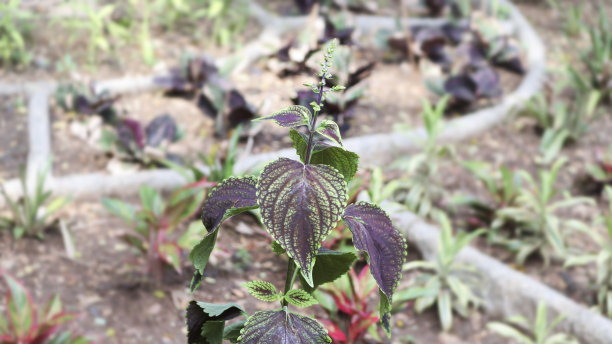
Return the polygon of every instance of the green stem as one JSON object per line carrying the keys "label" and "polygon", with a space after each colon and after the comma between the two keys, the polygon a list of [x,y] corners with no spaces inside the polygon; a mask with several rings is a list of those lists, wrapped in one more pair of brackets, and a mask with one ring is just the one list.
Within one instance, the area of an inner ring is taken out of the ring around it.
{"label": "green stem", "polygon": [[[289,258],[287,271],[286,280],[284,288],[284,294],[287,294],[292,288],[298,273],[299,269],[296,265],[293,259]],[[281,304],[284,308],[288,306],[288,302],[283,298],[282,302],[281,300]]]}

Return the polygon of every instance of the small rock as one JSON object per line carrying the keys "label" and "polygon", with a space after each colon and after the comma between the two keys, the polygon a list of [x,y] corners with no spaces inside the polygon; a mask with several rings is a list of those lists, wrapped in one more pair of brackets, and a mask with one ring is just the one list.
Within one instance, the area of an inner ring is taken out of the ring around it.
{"label": "small rock", "polygon": [[245,293],[240,289],[233,289],[232,292],[233,295],[238,298],[243,298],[245,297]]}
{"label": "small rock", "polygon": [[162,308],[161,305],[156,303],[156,304],[151,305],[147,310],[147,314],[152,315],[156,315],[160,313]]}
{"label": "small rock", "polygon": [[235,228],[236,231],[241,234],[246,235],[252,235],[254,234],[254,230],[244,222],[239,222]]}

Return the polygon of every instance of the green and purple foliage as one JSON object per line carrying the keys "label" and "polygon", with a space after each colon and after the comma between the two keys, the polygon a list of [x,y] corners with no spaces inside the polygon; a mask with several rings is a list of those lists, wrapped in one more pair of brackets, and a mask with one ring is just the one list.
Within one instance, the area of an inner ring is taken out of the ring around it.
{"label": "green and purple foliage", "polygon": [[76,315],[65,311],[58,295],[52,298],[42,307],[37,307],[30,293],[22,283],[11,275],[0,270],[0,276],[7,288],[5,296],[5,314],[0,313],[0,343],[5,344],[87,344],[92,342],[84,337],[76,336],[70,331],[60,331],[60,326],[72,322]]}
{"label": "green and purple foliage", "polygon": [[[236,305],[215,305],[193,301],[187,310],[188,343],[221,343],[222,339],[243,343],[330,343],[331,339],[322,325],[315,319],[297,314],[289,310],[289,305],[304,307],[317,303],[311,294],[321,284],[334,281],[348,271],[356,257],[322,248],[323,242],[341,218],[352,232],[355,247],[368,254],[370,270],[379,287],[381,325],[390,336],[390,307],[392,296],[399,282],[406,253],[406,244],[386,213],[376,205],[363,202],[347,206],[348,197],[347,184],[354,176],[358,165],[358,154],[345,150],[337,124],[331,120],[316,121],[328,93],[343,90],[342,86],[326,87],[327,81],[332,78],[329,68],[335,47],[335,40],[328,48],[317,85],[307,84],[318,97],[312,104],[313,112],[303,106],[292,106],[261,119],[274,121],[281,126],[290,128],[290,134],[300,160],[280,158],[268,164],[258,178],[250,176],[229,178],[212,190],[203,207],[202,221],[208,233],[192,251],[190,257],[196,269],[191,287],[192,291],[197,288],[205,273],[205,268],[215,244],[220,225],[232,216],[251,209],[259,209],[264,226],[275,241],[274,251],[279,254],[288,254],[289,260],[284,291],[279,294],[271,283],[263,281],[248,282],[246,288],[257,298],[270,301],[280,300],[281,308],[273,311],[262,311],[249,316]],[[247,321],[225,326],[225,321],[242,315],[247,316]],[[292,289],[299,274],[303,289]]]}

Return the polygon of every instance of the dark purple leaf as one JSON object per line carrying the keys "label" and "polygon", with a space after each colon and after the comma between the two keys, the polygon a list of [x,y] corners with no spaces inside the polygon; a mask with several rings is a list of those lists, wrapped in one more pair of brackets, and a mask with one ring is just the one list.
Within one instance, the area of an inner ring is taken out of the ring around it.
{"label": "dark purple leaf", "polygon": [[245,122],[249,122],[255,118],[255,114],[243,96],[236,90],[231,90],[227,96],[227,106],[229,110],[227,116],[228,122],[230,128],[234,128],[240,124]]}
{"label": "dark purple leaf", "polygon": [[461,47],[464,49],[467,56],[469,65],[476,68],[487,65],[487,54],[486,47],[481,44],[477,42],[471,42]]}
{"label": "dark purple leaf", "polygon": [[163,141],[170,142],[174,141],[175,136],[177,130],[176,123],[172,117],[168,114],[164,114],[156,117],[148,124],[145,130],[146,132],[146,142],[148,146],[156,147],[160,145]]}
{"label": "dark purple leaf", "polygon": [[294,1],[300,12],[300,13],[305,14],[309,13],[312,8],[317,1],[318,0],[294,0]]}
{"label": "dark purple leaf", "polygon": [[281,158],[265,166],[257,185],[257,197],[261,212],[261,216],[266,229],[296,263],[300,268],[306,281],[312,286],[312,266],[314,258],[323,241],[335,226],[341,215],[342,210],[347,200],[347,187],[343,175],[334,168],[326,165],[305,165],[301,162],[285,158]]}
{"label": "dark purple leaf", "polygon": [[521,61],[520,53],[517,47],[510,44],[511,43],[506,43],[501,51],[493,56],[492,59],[493,64],[499,67],[520,75],[524,75],[525,70]]}
{"label": "dark purple leaf", "polygon": [[259,118],[258,120],[273,120],[279,125],[283,127],[287,127],[294,128],[306,125],[308,125],[310,120],[310,111],[306,107],[299,105],[294,105],[286,108],[270,115]]}
{"label": "dark purple leaf", "polygon": [[333,22],[326,17],[325,20],[325,27],[323,37],[319,39],[319,43],[324,43],[335,38],[338,39],[340,45],[352,45],[353,43],[352,39],[352,35],[355,29],[351,27],[345,28],[337,28]]}
{"label": "dark purple leaf", "polygon": [[370,270],[374,278],[377,282],[382,292],[392,301],[392,295],[400,280],[402,268],[406,255],[406,243],[400,234],[394,227],[388,215],[380,208],[376,205],[364,202],[361,202],[347,206],[342,217],[344,221],[353,233],[353,241],[356,248],[363,251],[367,252],[370,260]]}
{"label": "dark purple leaf", "polygon": [[172,69],[168,76],[154,78],[154,82],[166,89],[165,95],[170,96],[185,96],[190,97],[203,86],[210,76],[218,72],[213,60],[206,56],[190,58],[183,63],[181,67]]}
{"label": "dark purple leaf", "polygon": [[502,93],[499,77],[497,72],[492,68],[488,67],[478,68],[475,72],[470,73],[470,77],[474,82],[477,86],[477,94],[484,97],[491,98],[499,97]]}
{"label": "dark purple leaf", "polygon": [[261,311],[256,313],[249,317],[238,339],[239,343],[244,344],[300,344],[331,343],[331,339],[328,335],[324,327],[315,319],[283,310],[275,310],[271,311]]}
{"label": "dark purple leaf", "polygon": [[205,83],[211,74],[212,75],[218,73],[218,71],[212,58],[205,56],[200,56],[202,57],[189,59],[185,68],[185,79],[189,82],[196,85],[201,87]]}
{"label": "dark purple leaf", "polygon": [[371,62],[357,69],[357,70],[349,74],[349,77],[346,85],[344,85],[347,89],[350,88],[358,83],[363,80],[367,78],[371,75],[373,70],[376,65],[376,62]]}
{"label": "dark purple leaf", "polygon": [[198,98],[197,105],[200,110],[206,115],[212,118],[216,117],[218,111],[211,100],[204,94],[200,94]]}
{"label": "dark purple leaf", "polygon": [[394,34],[387,39],[387,43],[391,49],[400,53],[404,59],[414,59],[418,63],[420,57],[413,52],[411,47],[409,47],[407,37],[403,34]]}
{"label": "dark purple leaf", "polygon": [[438,28],[425,27],[418,30],[414,35],[414,41],[421,53],[433,62],[440,64],[450,64],[450,59],[447,55],[445,50],[446,42],[446,38],[443,32]]}
{"label": "dark purple leaf", "polygon": [[467,22],[448,22],[441,27],[442,31],[449,41],[456,45],[462,42],[463,37],[465,33],[469,31],[469,26]]}
{"label": "dark purple leaf", "polygon": [[238,178],[236,177],[228,178],[211,190],[202,207],[202,221],[208,232],[211,232],[217,229],[221,223],[231,216],[237,210],[244,211],[245,208],[252,208],[257,207],[256,185],[258,181],[253,177],[249,176]]}
{"label": "dark purple leaf", "polygon": [[192,300],[189,304],[186,313],[186,318],[188,334],[188,344],[206,344],[210,342],[202,334],[202,328],[207,322],[218,321],[227,321],[242,315],[246,315],[245,311],[238,305],[234,304],[213,304]]}
{"label": "dark purple leaf", "polygon": [[380,208],[374,204],[363,202],[347,206],[342,217],[344,221],[353,233],[353,241],[357,249],[367,252],[370,258],[370,271],[382,290],[390,299],[401,277],[401,271],[406,255],[406,244],[400,233],[396,230],[387,214]]}
{"label": "dark purple leaf", "polygon": [[429,16],[436,17],[440,16],[442,13],[444,9],[448,4],[448,0],[422,0],[421,2],[427,11]]}
{"label": "dark purple leaf", "polygon": [[290,60],[289,52],[293,45],[295,41],[294,40],[290,40],[287,44],[279,49],[276,54],[276,58],[280,61],[285,62],[289,62]]}
{"label": "dark purple leaf", "polygon": [[77,95],[74,99],[73,106],[74,110],[79,113],[82,114],[91,114],[95,113],[93,108],[90,104],[90,102],[88,98],[84,95]]}
{"label": "dark purple leaf", "polygon": [[144,149],[144,131],[141,125],[137,120],[131,119],[125,119],[117,124],[116,129],[119,142],[124,148],[130,151],[140,150]]}
{"label": "dark purple leaf", "polygon": [[469,105],[476,100],[477,85],[469,76],[463,75],[455,75],[457,76],[452,76],[447,79],[444,84],[444,90],[451,95],[454,101],[460,104],[466,105],[465,104]]}

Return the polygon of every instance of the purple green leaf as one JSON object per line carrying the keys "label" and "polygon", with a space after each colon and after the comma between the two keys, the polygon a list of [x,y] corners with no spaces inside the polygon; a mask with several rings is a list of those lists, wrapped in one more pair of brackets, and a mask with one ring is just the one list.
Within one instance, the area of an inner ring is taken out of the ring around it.
{"label": "purple green leaf", "polygon": [[387,296],[390,302],[392,299],[392,295],[400,280],[402,266],[405,260],[406,254],[406,244],[404,239],[394,227],[388,215],[380,208],[374,204],[363,202],[350,205],[346,208],[342,217],[344,221],[353,233],[353,241],[356,248],[363,251],[367,252],[370,260],[370,270],[374,278],[377,282],[382,292]]}
{"label": "purple green leaf", "polygon": [[254,314],[248,319],[238,338],[239,344],[306,344],[331,343],[331,339],[322,325],[315,319],[283,310],[276,310],[272,311],[261,311]]}
{"label": "purple green leaf", "polygon": [[209,233],[217,229],[221,223],[230,217],[247,210],[256,208],[257,204],[256,187],[257,179],[251,176],[245,177],[234,177],[226,179],[216,187],[212,189],[203,205],[202,218],[203,223]]}
{"label": "purple green leaf", "polygon": [[295,306],[300,307],[308,307],[318,303],[318,301],[310,294],[304,290],[298,289],[292,289],[285,294],[285,300],[289,303]]}
{"label": "purple green leaf", "polygon": [[172,117],[168,114],[164,114],[156,117],[148,124],[145,130],[146,134],[146,141],[147,145],[153,147],[157,147],[163,142],[173,142],[176,135],[177,129],[176,123]]}
{"label": "purple green leaf", "polygon": [[311,116],[310,112],[306,107],[299,105],[293,105],[267,116],[262,117],[256,120],[273,120],[279,125],[283,127],[287,127],[294,128],[310,124],[309,123],[310,117]]}
{"label": "purple green leaf", "polygon": [[257,198],[261,211],[261,216],[266,229],[277,242],[286,250],[288,255],[295,260],[308,284],[312,286],[312,266],[317,252],[323,241],[335,226],[341,215],[342,210],[347,200],[347,187],[344,178],[336,169],[326,165],[305,165],[301,162],[285,158],[281,158],[265,166],[257,185]]}
{"label": "purple green leaf", "polygon": [[245,283],[244,286],[252,296],[260,300],[268,302],[272,302],[278,300],[278,294],[276,289],[273,284],[265,281],[253,281]]}
{"label": "purple green leaf", "polygon": [[317,127],[316,132],[320,134],[324,137],[333,141],[339,145],[343,146],[342,140],[339,128],[337,124],[333,121],[329,120],[325,120],[320,123],[321,124]]}
{"label": "purple green leaf", "polygon": [[204,270],[215,245],[219,226],[227,219],[233,216],[248,210],[257,208],[256,187],[257,180],[253,177],[252,176],[237,178],[230,178],[225,180],[211,191],[203,206],[202,221],[205,227],[209,233],[205,236],[199,244],[194,247],[190,253],[189,257],[197,271],[191,284],[192,293],[196,289],[204,274]]}

